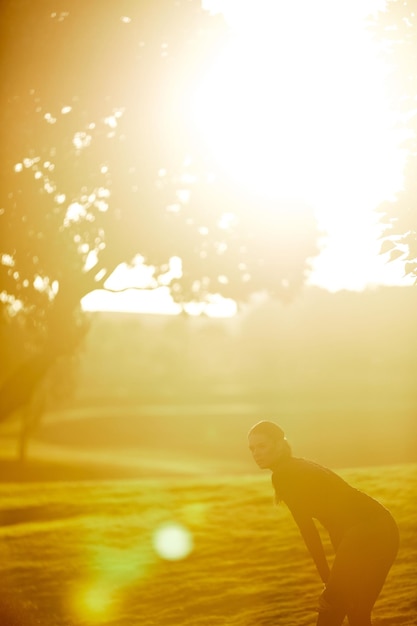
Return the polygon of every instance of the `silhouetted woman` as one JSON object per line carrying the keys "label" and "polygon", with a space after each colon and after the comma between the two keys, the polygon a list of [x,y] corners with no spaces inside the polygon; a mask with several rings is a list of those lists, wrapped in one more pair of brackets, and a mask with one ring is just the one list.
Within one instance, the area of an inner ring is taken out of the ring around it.
{"label": "silhouetted woman", "polygon": [[[299,529],[325,587],[319,601],[317,626],[340,626],[346,614],[351,626],[370,626],[372,608],[382,588],[388,572],[397,554],[399,538],[397,526],[389,511],[374,499],[351,486],[335,473],[324,467],[304,459],[293,457],[289,445],[281,428],[273,422],[262,421],[254,425],[248,435],[250,449],[258,467],[273,470],[272,479],[277,501],[283,501],[288,507]],[[314,521],[318,520],[328,533],[335,552],[333,564],[329,567],[320,537]]]}

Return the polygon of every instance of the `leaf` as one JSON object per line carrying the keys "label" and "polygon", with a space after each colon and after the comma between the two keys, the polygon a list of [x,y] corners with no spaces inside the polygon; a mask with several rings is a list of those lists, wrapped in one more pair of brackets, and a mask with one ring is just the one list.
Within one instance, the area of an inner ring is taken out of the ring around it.
{"label": "leaf", "polygon": [[385,239],[382,244],[380,249],[379,254],[384,254],[386,253],[394,248],[395,248],[395,243],[390,239]]}
{"label": "leaf", "polygon": [[407,262],[404,267],[405,271],[404,276],[407,276],[411,274],[415,274],[417,269],[417,262]]}
{"label": "leaf", "polygon": [[387,262],[391,262],[402,257],[405,253],[404,251],[397,248],[395,248],[395,249],[391,251],[389,258]]}

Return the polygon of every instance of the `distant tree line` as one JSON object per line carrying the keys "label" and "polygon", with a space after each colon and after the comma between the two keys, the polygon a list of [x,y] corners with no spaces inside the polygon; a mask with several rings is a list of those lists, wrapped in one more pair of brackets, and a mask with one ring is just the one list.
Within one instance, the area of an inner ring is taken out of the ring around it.
{"label": "distant tree line", "polygon": [[241,398],[252,399],[264,405],[269,400],[278,407],[281,401],[303,396],[319,404],[331,402],[337,406],[354,393],[359,404],[376,406],[385,402],[405,403],[417,409],[417,398],[414,377],[417,366],[417,353],[412,347],[417,342],[417,329],[414,322],[414,311],[417,304],[417,292],[412,288],[383,288],[358,294],[346,292],[330,294],[318,289],[308,288],[290,305],[268,302],[232,319],[145,317],[129,314],[98,314],[92,325],[80,363],[79,384],[75,399],[77,405],[116,403],[176,403],[235,402]]}

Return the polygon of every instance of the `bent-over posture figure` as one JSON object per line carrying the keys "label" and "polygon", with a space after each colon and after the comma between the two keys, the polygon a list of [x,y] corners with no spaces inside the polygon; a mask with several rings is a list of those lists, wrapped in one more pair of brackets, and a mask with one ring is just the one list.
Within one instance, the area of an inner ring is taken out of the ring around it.
{"label": "bent-over posture figure", "polygon": [[[250,451],[259,468],[272,470],[272,480],[278,501],[283,501],[288,507],[299,529],[325,587],[319,601],[317,626],[340,626],[347,614],[350,626],[370,626],[372,609],[398,551],[399,535],[397,526],[389,511],[373,498],[351,486],[331,470],[310,461],[292,456],[290,447],[281,428],[273,422],[262,421],[253,426],[248,435]],[[329,568],[319,533],[313,520],[318,520],[328,533],[335,552],[333,566]]]}

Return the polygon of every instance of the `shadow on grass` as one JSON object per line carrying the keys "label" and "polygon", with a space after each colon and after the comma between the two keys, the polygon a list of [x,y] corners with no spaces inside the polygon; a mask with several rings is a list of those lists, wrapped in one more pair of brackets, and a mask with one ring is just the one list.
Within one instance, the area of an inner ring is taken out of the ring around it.
{"label": "shadow on grass", "polygon": [[50,482],[111,480],[135,478],[140,478],[148,476],[145,472],[141,472],[138,468],[122,466],[115,466],[103,464],[85,463],[68,463],[52,461],[30,460],[23,462],[13,459],[0,459],[0,483],[17,482]]}

